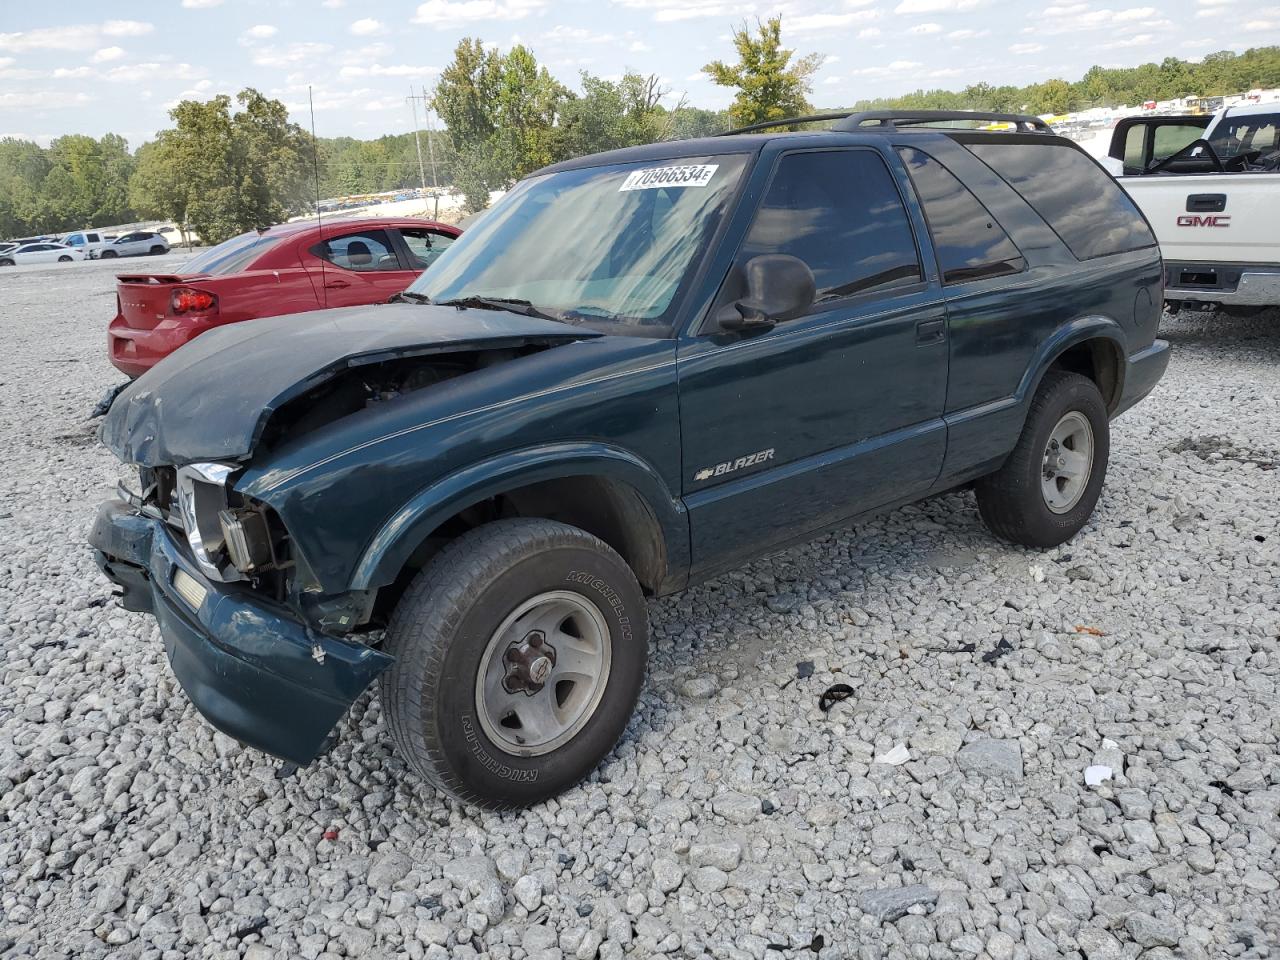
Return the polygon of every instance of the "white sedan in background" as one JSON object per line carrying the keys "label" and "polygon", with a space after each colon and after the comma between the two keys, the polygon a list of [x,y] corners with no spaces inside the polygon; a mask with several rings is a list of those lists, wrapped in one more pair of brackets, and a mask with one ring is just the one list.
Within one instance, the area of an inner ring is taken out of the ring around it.
{"label": "white sedan in background", "polygon": [[159,234],[151,231],[137,231],[120,236],[101,248],[97,255],[99,259],[109,259],[117,257],[149,255],[157,255],[167,253],[170,248],[169,241]]}
{"label": "white sedan in background", "polygon": [[0,266],[11,266],[17,264],[78,261],[84,259],[84,255],[80,250],[64,244],[52,242],[41,242],[22,245],[12,249],[0,252]]}

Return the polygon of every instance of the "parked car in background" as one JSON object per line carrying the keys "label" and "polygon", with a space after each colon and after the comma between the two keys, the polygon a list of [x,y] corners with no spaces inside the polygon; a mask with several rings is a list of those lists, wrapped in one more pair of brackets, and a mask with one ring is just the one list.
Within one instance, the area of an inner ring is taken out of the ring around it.
{"label": "parked car in background", "polygon": [[461,231],[454,226],[418,219],[364,219],[319,225],[309,220],[291,223],[241,235],[200,253],[173,273],[119,275],[116,316],[108,327],[109,361],[129,377],[136,377],[177,348],[210,328],[240,321],[332,307],[383,303],[406,287],[441,254]]}
{"label": "parked car in background", "polygon": [[0,266],[8,266],[41,263],[62,262],[70,262],[84,259],[84,254],[74,247],[55,242],[43,242],[39,243],[28,243],[0,253]]}
{"label": "parked car in background", "polygon": [[99,255],[101,259],[109,259],[119,257],[150,255],[159,255],[169,252],[170,242],[158,233],[150,231],[137,231],[117,237],[104,246]]}
{"label": "parked car in background", "polygon": [[66,235],[61,239],[62,243],[75,248],[83,253],[87,259],[95,259],[111,241],[107,235],[96,231],[78,231]]}
{"label": "parked car in background", "polygon": [[[122,391],[107,414],[99,436],[139,476],[101,509],[90,539],[124,606],[156,615],[175,674],[197,708],[221,731],[299,765],[313,760],[352,701],[379,675],[381,712],[406,766],[455,798],[495,807],[526,805],[559,793],[589,773],[625,729],[646,672],[646,596],[661,596],[870,513],[972,485],[981,517],[997,538],[1036,549],[1063,544],[1088,524],[1108,471],[1110,421],[1149,394],[1168,365],[1168,344],[1156,339],[1163,271],[1155,237],[1132,202],[1094,160],[1034,117],[926,111],[840,115],[833,129],[665,142],[570,160],[525,177],[394,305],[326,311],[212,332]],[[1011,124],[1016,133],[944,127],[958,121]],[[1144,440],[1126,431],[1126,458],[1140,456]]]}
{"label": "parked car in background", "polygon": [[1108,160],[1123,169],[1118,181],[1150,221],[1162,248],[1166,275],[1164,298],[1172,313],[1183,307],[1221,310],[1229,314],[1251,313],[1280,304],[1280,104],[1266,103],[1224,108],[1213,116],[1128,117],[1116,124]]}

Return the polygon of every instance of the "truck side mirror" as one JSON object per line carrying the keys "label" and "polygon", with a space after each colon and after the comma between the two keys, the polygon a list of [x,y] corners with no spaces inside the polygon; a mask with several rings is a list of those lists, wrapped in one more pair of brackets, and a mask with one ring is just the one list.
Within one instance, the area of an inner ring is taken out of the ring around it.
{"label": "truck side mirror", "polygon": [[778,322],[789,320],[802,315],[814,302],[816,295],[815,278],[810,268],[801,260],[793,256],[782,254],[762,254],[748,261],[744,268],[747,296],[727,305],[719,311],[717,318],[720,328],[730,331],[761,330],[770,328]]}

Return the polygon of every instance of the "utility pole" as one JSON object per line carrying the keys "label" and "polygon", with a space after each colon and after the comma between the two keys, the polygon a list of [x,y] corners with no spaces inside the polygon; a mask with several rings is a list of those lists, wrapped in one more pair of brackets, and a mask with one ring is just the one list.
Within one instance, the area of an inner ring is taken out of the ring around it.
{"label": "utility pole", "polygon": [[420,140],[416,104],[417,96],[415,96],[412,85],[410,85],[410,94],[408,100],[411,106],[413,117],[415,141],[418,163],[420,171],[420,180],[422,189],[425,193],[426,188],[425,181],[425,170],[423,165],[423,161]]}
{"label": "utility pole", "polygon": [[431,99],[424,84],[423,91],[424,111],[428,132],[428,148],[433,177],[433,187],[435,210],[433,218],[438,220],[439,208],[439,196],[438,175],[434,150],[434,126],[431,120]]}

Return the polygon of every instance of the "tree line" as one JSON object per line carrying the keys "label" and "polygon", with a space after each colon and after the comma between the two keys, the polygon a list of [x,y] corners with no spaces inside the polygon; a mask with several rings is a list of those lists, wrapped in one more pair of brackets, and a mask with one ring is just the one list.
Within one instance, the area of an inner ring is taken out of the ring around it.
{"label": "tree line", "polygon": [[[501,53],[476,38],[462,39],[436,85],[432,105],[447,129],[361,140],[345,137],[313,140],[310,133],[288,119],[286,106],[251,89],[205,101],[182,101],[169,112],[173,125],[131,154],[123,137],[67,135],[45,147],[15,138],[0,138],[0,237],[55,232],[155,218],[173,220],[212,242],[310,210],[316,198],[389,191],[427,183],[463,192],[468,209],[483,209],[490,195],[545,164],[589,153],[659,140],[704,136],[738,126],[811,112],[811,79],[823,61],[818,55],[798,56],[783,44],[780,16],[732,31],[737,62],[712,61],[702,69],[714,82],[736,91],[728,110],[709,110],[670,100],[671,91],[656,78],[629,71],[616,81],[581,72],[576,90],[557,80],[524,44]],[[1280,86],[1280,46],[1212,53],[1197,63],[1172,57],[1130,68],[1091,67],[1078,81],[1052,79],[1023,86],[975,84],[958,91],[921,89],[901,97],[856,101],[852,109],[895,108],[973,109],[1058,114],[1089,107],[1129,105],[1190,95],[1210,96]]]}

